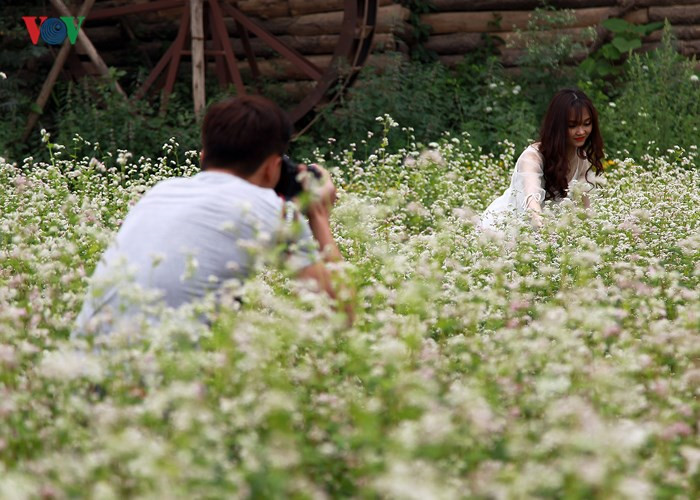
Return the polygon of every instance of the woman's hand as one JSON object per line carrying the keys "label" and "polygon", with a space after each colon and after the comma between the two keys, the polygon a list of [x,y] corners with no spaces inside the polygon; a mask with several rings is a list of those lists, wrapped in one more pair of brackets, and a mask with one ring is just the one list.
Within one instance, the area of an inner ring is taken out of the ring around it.
{"label": "woman's hand", "polygon": [[590,199],[588,195],[584,193],[583,195],[582,193],[582,202],[585,209],[590,209],[591,204],[590,203]]}
{"label": "woman's hand", "polygon": [[531,222],[533,227],[537,229],[541,228],[543,225],[543,219],[541,213],[537,211],[531,211]]}

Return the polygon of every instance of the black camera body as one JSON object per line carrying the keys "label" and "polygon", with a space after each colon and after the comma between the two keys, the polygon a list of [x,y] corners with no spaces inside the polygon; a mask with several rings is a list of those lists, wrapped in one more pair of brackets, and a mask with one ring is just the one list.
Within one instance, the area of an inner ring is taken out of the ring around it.
{"label": "black camera body", "polygon": [[[297,178],[300,171],[298,165],[291,160],[286,154],[282,156],[281,172],[279,180],[277,184],[274,188],[275,192],[287,200],[290,200],[303,191],[303,187]],[[321,172],[314,164],[307,165],[307,170],[313,174],[317,179],[321,179]]]}

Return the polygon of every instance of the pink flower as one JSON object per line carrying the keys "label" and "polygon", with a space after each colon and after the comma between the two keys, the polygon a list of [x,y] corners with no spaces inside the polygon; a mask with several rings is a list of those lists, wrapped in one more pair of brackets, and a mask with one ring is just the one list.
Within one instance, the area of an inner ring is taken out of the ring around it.
{"label": "pink flower", "polygon": [[671,440],[677,437],[685,437],[690,435],[693,433],[693,429],[689,425],[684,422],[677,422],[672,424],[666,428],[661,432],[661,437],[667,440]]}

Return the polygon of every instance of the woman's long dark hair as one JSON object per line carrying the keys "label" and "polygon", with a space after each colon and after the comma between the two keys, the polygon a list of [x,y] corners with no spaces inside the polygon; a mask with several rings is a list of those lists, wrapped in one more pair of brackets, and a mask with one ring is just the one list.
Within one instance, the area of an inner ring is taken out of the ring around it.
{"label": "woman's long dark hair", "polygon": [[[568,177],[569,168],[567,155],[568,133],[568,126],[572,109],[575,114],[575,122],[580,124],[584,108],[588,110],[592,123],[592,129],[583,146],[578,149],[579,158],[587,158],[597,175],[602,172],[603,148],[603,141],[600,133],[598,113],[592,102],[582,91],[574,89],[562,89],[552,99],[543,120],[539,139],[540,143],[539,150],[544,159],[543,169],[545,184],[546,198],[566,197],[568,189]],[[587,178],[591,168],[585,173]]]}

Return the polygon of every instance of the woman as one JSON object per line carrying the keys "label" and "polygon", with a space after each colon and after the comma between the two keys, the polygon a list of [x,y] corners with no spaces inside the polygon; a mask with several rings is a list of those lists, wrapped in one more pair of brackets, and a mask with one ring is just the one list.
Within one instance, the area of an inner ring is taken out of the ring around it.
{"label": "woman", "polygon": [[[574,182],[584,182],[584,191],[588,191],[595,185],[595,174],[602,173],[603,144],[598,121],[598,114],[591,100],[581,90],[565,89],[558,92],[552,99],[546,112],[540,132],[539,141],[527,147],[516,163],[509,188],[487,208],[482,217],[481,226],[485,228],[493,228],[509,213],[530,211],[533,225],[540,227],[543,201],[559,202],[567,196]],[[590,203],[588,196],[583,194],[583,204],[587,209]]]}

